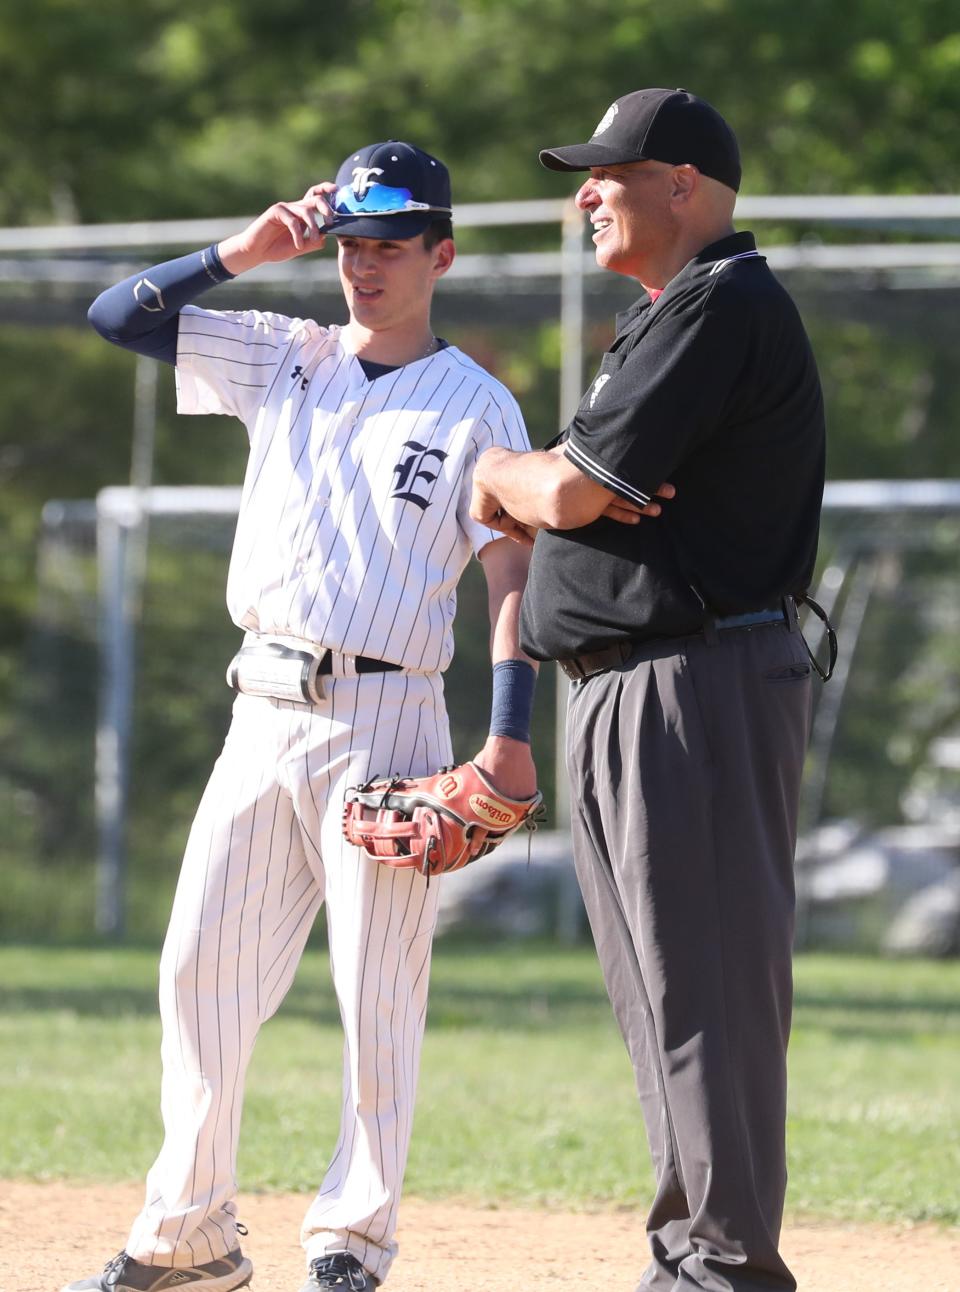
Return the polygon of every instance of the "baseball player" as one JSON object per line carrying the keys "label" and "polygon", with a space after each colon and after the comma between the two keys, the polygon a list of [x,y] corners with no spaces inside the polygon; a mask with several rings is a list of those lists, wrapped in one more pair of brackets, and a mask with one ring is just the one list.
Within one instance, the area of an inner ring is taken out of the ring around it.
{"label": "baseball player", "polygon": [[[571,680],[567,744],[576,867],[612,1004],[633,1063],[656,1174],[656,1193],[647,1224],[652,1258],[639,1286],[648,1292],[788,1292],[797,1286],[778,1249],[785,1185],[786,1046],[790,1026],[794,843],[814,665],[799,633],[797,611],[814,569],[824,472],[824,416],[816,365],[800,317],[747,232],[734,232],[733,213],[741,172],[736,136],[714,107],[686,91],[656,88],[625,95],[610,105],[588,142],[542,151],[544,166],[585,175],[575,201],[590,220],[598,265],[637,280],[644,290],[636,304],[618,318],[616,337],[559,444],[547,451],[520,455],[494,446],[477,464],[473,516],[524,538],[538,529],[522,613],[522,643],[536,659],[555,658]],[[665,478],[676,487],[658,518],[636,525],[640,513]]]}
{"label": "baseball player", "polygon": [[[414,870],[380,866],[342,838],[344,791],[380,773],[423,775],[453,761],[441,676],[452,656],[457,582],[472,552],[482,561],[489,592],[495,694],[490,736],[474,760],[497,789],[520,800],[536,791],[529,737],[534,669],[519,649],[517,620],[527,561],[515,544],[469,517],[472,474],[477,455],[493,445],[519,451],[529,446],[519,410],[508,391],[460,350],[432,334],[431,293],[454,259],[449,175],[441,162],[408,143],[388,141],[351,153],[333,181],[311,187],[301,201],[275,203],[245,230],[209,249],[147,270],[106,291],[90,309],[91,322],[109,340],[176,365],[179,412],[228,414],[244,422],[251,447],[227,586],[228,611],[246,636],[227,673],[237,693],[231,725],[190,833],[161,962],[163,1147],[148,1176],[145,1203],[120,1254],[97,1276],[70,1284],[66,1292],[145,1292],[197,1284],[206,1292],[226,1292],[250,1282],[253,1264],[239,1249],[235,1167],[245,1074],[259,1027],[276,1010],[289,988],[317,911],[326,902],[330,964],[344,1029],[342,1117],[335,1152],[301,1229],[309,1273],[302,1292],[332,1289],[367,1292],[385,1279],[396,1253],[395,1225],[410,1136],[440,883]],[[284,261],[319,248],[331,228],[337,239],[340,278],[350,317],[343,327],[256,311],[220,312],[190,304],[206,289],[268,261]]]}

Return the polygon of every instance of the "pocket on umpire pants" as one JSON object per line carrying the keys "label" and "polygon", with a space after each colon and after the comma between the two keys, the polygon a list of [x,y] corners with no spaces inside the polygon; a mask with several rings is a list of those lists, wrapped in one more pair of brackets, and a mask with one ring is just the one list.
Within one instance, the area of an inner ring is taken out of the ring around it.
{"label": "pocket on umpire pants", "polygon": [[797,661],[771,669],[762,674],[764,681],[772,683],[798,683],[810,678],[812,672],[812,668],[809,662]]}

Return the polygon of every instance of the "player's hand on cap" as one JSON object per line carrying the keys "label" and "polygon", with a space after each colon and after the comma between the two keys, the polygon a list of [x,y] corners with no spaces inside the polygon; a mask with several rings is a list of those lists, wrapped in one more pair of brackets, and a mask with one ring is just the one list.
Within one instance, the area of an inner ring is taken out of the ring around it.
{"label": "player's hand on cap", "polygon": [[617,496],[613,498],[602,514],[609,518],[625,524],[637,524],[642,517],[655,517],[660,515],[662,511],[661,502],[670,500],[676,496],[676,487],[666,481],[659,486],[652,500],[642,507]]}
{"label": "player's hand on cap", "polygon": [[326,225],[333,219],[333,212],[324,195],[336,189],[327,183],[311,187],[300,201],[277,201],[239,233],[219,243],[218,252],[225,267],[230,273],[238,274],[264,263],[283,262],[320,249],[325,245]]}
{"label": "player's hand on cap", "polygon": [[333,197],[337,190],[337,185],[332,181],[325,181],[309,187],[301,200],[308,206],[312,206],[315,213],[314,217],[318,226],[322,231],[326,226],[327,232],[335,217],[332,201]]}

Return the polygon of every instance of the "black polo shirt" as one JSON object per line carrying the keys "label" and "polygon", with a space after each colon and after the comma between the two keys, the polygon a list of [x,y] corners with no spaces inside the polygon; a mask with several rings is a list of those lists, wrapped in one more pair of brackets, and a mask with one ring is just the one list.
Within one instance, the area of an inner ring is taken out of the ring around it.
{"label": "black polo shirt", "polygon": [[825,435],[821,387],[810,345],[795,305],[758,254],[752,234],[738,233],[706,247],[673,278],[653,304],[647,296],[617,318],[617,336],[564,436],[566,455],[580,470],[625,499],[645,504],[664,480],[674,483],[678,493],[660,515],[630,526],[602,517],[579,530],[541,531],[535,543],[521,618],[522,648],[538,659],[567,658],[624,641],[688,635],[701,629],[706,614],[725,615],[776,607],[782,594],[806,591],[814,567],[824,475]]}

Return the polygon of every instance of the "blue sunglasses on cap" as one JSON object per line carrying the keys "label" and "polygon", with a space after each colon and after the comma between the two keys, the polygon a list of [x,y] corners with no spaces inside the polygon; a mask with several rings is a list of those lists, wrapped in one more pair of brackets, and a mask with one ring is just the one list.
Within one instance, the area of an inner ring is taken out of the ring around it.
{"label": "blue sunglasses on cap", "polygon": [[343,215],[384,215],[429,212],[451,215],[453,210],[448,207],[434,206],[416,201],[408,188],[371,184],[365,190],[363,195],[359,196],[351,185],[343,186],[336,191],[332,203],[335,213]]}

